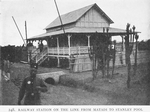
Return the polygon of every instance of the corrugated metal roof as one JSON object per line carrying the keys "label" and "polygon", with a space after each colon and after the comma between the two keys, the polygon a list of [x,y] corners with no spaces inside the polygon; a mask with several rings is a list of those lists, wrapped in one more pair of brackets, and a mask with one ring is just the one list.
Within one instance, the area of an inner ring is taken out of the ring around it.
{"label": "corrugated metal roof", "polygon": [[[62,18],[63,25],[75,22],[80,18],[89,10],[93,7],[95,7],[100,11],[98,12],[102,13],[105,18],[111,23],[113,23],[113,21],[100,9],[96,3],[91,5],[90,5],[74,11],[67,13],[68,14],[61,15],[61,20]],[[53,22],[48,25],[45,29],[56,27],[56,26],[60,26],[61,24],[59,17],[57,17]]]}
{"label": "corrugated metal roof", "polygon": [[[103,28],[97,28],[99,27],[95,28],[92,28],[94,27],[90,28],[84,27],[85,28],[81,27],[73,27],[75,28],[65,29],[66,34],[67,33],[88,33],[86,34],[90,33],[88,34],[98,32],[99,33],[103,33]],[[58,31],[46,33],[39,35],[33,37],[28,39],[29,40],[40,39],[50,36],[62,34],[64,33],[63,30],[60,30]],[[120,34],[125,35],[126,34],[126,30],[115,28],[109,27],[109,33],[113,34],[114,35],[122,35]]]}

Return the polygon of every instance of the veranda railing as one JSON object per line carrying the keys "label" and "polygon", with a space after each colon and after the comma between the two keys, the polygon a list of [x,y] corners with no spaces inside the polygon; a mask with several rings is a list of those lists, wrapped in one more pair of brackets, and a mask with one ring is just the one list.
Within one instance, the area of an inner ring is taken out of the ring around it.
{"label": "veranda railing", "polygon": [[[59,55],[57,54],[62,55],[69,55],[69,47],[62,47],[56,48],[58,47],[54,47],[52,48],[48,48],[48,54]],[[70,54],[87,54],[88,52],[88,46],[79,46],[75,47],[70,47]]]}

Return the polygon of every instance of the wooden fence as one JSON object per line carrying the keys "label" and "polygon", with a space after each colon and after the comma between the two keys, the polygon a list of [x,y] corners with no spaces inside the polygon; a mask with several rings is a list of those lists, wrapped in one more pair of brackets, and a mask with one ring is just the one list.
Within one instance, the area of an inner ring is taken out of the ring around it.
{"label": "wooden fence", "polygon": [[[143,51],[138,51],[137,54],[137,64],[144,63],[148,63],[146,62],[150,61],[150,51],[145,51],[147,50]],[[120,66],[125,65],[125,52],[116,52],[116,60],[115,64],[116,66]],[[133,66],[135,62],[135,51],[134,49],[130,57],[131,63]],[[110,67],[112,64],[112,62],[110,62]]]}
{"label": "wooden fence", "polygon": [[[81,55],[75,56],[74,63],[71,63],[71,65],[74,73],[75,72],[80,72],[85,71],[92,70],[92,61],[90,59],[88,54],[84,54],[86,55]],[[137,54],[137,64],[144,63],[148,63],[146,62],[150,61],[150,51],[138,51]],[[115,66],[117,67],[121,66],[125,66],[126,65],[125,60],[125,52],[123,52],[117,51],[116,54]],[[131,63],[133,66],[135,62],[135,51],[133,51],[130,57]],[[110,62],[110,67],[112,67],[112,59]]]}

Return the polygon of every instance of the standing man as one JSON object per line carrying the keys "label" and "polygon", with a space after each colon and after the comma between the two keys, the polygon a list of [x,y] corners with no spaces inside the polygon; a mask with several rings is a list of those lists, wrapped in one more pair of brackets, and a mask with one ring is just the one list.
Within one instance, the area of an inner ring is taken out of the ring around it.
{"label": "standing man", "polygon": [[8,55],[5,60],[1,60],[3,61],[2,64],[3,70],[2,68],[3,72],[3,75],[6,81],[9,81],[10,79],[10,62],[8,57],[10,56]]}
{"label": "standing man", "polygon": [[37,77],[36,77],[38,66],[38,64],[36,63],[31,63],[30,68],[30,76],[25,78],[23,81],[22,85],[20,89],[18,101],[18,105],[21,105],[21,102],[24,96],[25,96],[24,101],[24,105],[39,105],[41,104],[40,93],[41,92],[46,92],[47,90],[47,88],[42,79],[41,79]]}
{"label": "standing man", "polygon": [[43,44],[41,40],[41,45],[40,52],[44,51],[43,50],[44,45]]}

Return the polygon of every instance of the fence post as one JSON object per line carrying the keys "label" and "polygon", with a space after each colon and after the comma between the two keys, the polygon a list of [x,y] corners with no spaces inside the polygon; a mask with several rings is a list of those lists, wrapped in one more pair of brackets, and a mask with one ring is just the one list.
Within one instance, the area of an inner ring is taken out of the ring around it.
{"label": "fence post", "polygon": [[114,45],[113,58],[113,65],[112,74],[112,78],[114,74],[115,65],[116,53],[116,41],[114,39]]}
{"label": "fence post", "polygon": [[125,49],[126,56],[126,60],[127,70],[128,77],[127,75],[127,87],[130,88],[130,79],[131,81],[130,74],[130,70],[131,66],[130,59],[130,53],[129,40],[129,30],[130,24],[128,23],[126,27],[127,36],[125,36],[125,47],[126,51]]}
{"label": "fence post", "polygon": [[135,58],[134,71],[134,75],[136,75],[137,67],[137,45],[138,47],[137,43],[138,45],[137,41],[139,37],[136,33],[135,40],[136,38],[136,45],[135,54]]}

